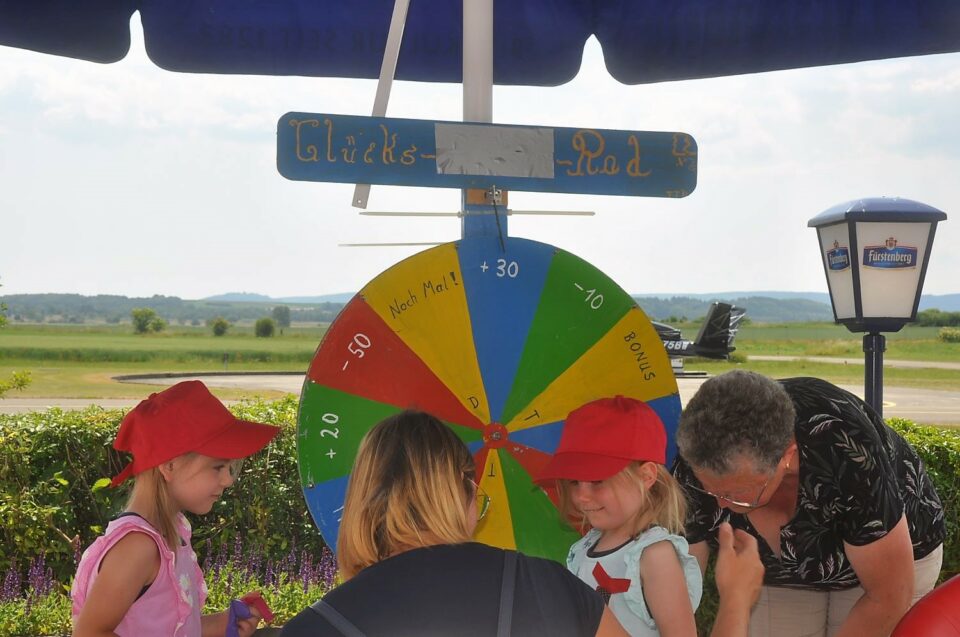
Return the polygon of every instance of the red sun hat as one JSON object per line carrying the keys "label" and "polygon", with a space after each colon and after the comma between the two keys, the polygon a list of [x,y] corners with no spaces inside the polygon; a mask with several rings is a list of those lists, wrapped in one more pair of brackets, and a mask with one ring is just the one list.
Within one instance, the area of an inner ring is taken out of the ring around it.
{"label": "red sun hat", "polygon": [[666,433],[663,423],[654,410],[642,401],[618,395],[612,398],[604,398],[586,404],[571,412],[566,419],[558,446],[550,461],[534,481],[541,483],[562,479],[585,481],[605,480],[617,474],[634,461],[651,461],[663,465],[666,460]]}
{"label": "red sun hat", "polygon": [[111,486],[118,486],[130,477],[189,452],[193,452],[216,458],[237,459],[251,455],[264,447],[279,431],[278,427],[238,419],[212,394],[201,381],[182,381],[142,401],[123,418],[113,445],[116,450],[131,453],[134,459],[111,481]]}

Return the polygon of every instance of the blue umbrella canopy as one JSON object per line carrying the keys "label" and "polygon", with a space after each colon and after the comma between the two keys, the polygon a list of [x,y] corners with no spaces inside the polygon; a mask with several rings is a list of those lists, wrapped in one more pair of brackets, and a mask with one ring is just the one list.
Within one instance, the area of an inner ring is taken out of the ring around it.
{"label": "blue umbrella canopy", "polygon": [[[504,85],[550,86],[565,83],[577,75],[585,41],[594,34],[602,45],[608,72],[621,83],[632,84],[711,77],[956,51],[960,50],[960,1],[940,0],[499,0],[494,7],[494,83]],[[122,60],[130,46],[129,21],[134,11],[140,12],[148,55],[161,68],[181,72],[378,78],[393,0],[176,0],[0,0],[0,44],[104,63]],[[461,0],[411,0],[396,79],[436,82],[461,82],[462,8]]]}

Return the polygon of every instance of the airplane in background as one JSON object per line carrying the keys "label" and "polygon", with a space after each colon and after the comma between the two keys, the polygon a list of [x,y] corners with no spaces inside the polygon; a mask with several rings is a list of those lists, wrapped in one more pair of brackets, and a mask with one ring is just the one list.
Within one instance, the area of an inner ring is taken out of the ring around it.
{"label": "airplane in background", "polygon": [[669,357],[675,375],[704,375],[706,372],[685,372],[683,366],[683,357],[699,357],[717,359],[726,359],[736,349],[733,345],[735,337],[746,310],[724,302],[714,302],[708,311],[703,323],[695,340],[684,340],[680,330],[661,322],[651,321],[662,341]]}

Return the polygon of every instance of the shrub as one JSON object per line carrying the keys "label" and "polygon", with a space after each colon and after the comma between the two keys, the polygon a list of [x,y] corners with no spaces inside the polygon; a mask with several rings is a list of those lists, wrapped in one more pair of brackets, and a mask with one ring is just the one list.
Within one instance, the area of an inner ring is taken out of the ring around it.
{"label": "shrub", "polygon": [[960,328],[942,327],[938,332],[938,341],[949,343],[960,343]]}
{"label": "shrub", "polygon": [[291,324],[291,311],[289,307],[284,305],[274,306],[272,313],[272,317],[280,328],[289,328]]}
{"label": "shrub", "polygon": [[922,459],[928,474],[934,483],[945,512],[946,537],[944,543],[944,556],[940,582],[960,573],[960,434],[953,430],[918,425],[906,419],[892,418],[887,420],[888,424],[902,435],[916,450]]}
{"label": "shrub", "polygon": [[[68,635],[71,631],[71,602],[64,589],[60,586],[47,574],[42,574],[39,582],[25,582],[26,590],[21,594],[12,587],[13,571],[8,570],[4,579],[4,588],[0,598],[0,635],[36,636],[43,635]],[[35,576],[36,562],[31,565],[30,576]]]}
{"label": "shrub", "polygon": [[224,317],[216,317],[210,321],[210,325],[213,335],[218,337],[225,335],[230,326],[229,322]]}
{"label": "shrub", "polygon": [[276,327],[276,322],[271,318],[265,317],[257,320],[255,324],[255,336],[260,337],[273,337]]}
{"label": "shrub", "polygon": [[292,548],[287,555],[277,560],[263,558],[256,545],[239,545],[232,547],[230,551],[221,551],[212,557],[208,551],[208,558],[201,563],[208,586],[208,598],[204,612],[217,612],[226,608],[230,600],[253,590],[263,590],[265,598],[275,615],[277,624],[284,623],[318,599],[338,582],[336,561],[331,551],[325,548],[318,555]]}
{"label": "shrub", "polygon": [[131,312],[131,318],[135,333],[140,334],[144,334],[151,330],[155,320],[160,320],[155,310],[148,308],[134,308]]}
{"label": "shrub", "polygon": [[7,380],[0,379],[0,398],[2,398],[5,393],[11,390],[21,390],[27,386],[31,380],[30,372],[20,371],[14,371]]}
{"label": "shrub", "polygon": [[0,420],[0,569],[6,570],[18,556],[21,562],[42,554],[60,581],[64,581],[73,567],[74,554],[79,546],[87,544],[101,532],[105,523],[122,506],[116,493],[95,486],[100,478],[115,474],[122,466],[110,447],[121,413],[92,408],[81,412],[64,412],[57,409],[41,412],[4,416]]}

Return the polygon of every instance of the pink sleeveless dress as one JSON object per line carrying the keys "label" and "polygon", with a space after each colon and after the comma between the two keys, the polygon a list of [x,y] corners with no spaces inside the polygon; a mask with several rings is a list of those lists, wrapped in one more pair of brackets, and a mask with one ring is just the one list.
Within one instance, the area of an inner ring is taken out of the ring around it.
{"label": "pink sleeveless dress", "polygon": [[75,622],[86,600],[98,573],[103,556],[130,531],[144,533],[154,539],[159,549],[161,564],[156,579],[132,605],[114,632],[121,637],[199,637],[201,633],[201,611],[206,600],[207,590],[196,556],[190,544],[191,530],[189,523],[182,514],[178,514],[177,526],[182,541],[176,552],[171,551],[159,533],[143,519],[134,515],[121,517],[109,523],[104,535],[98,538],[84,553],[80,561],[72,589],[72,617]]}

